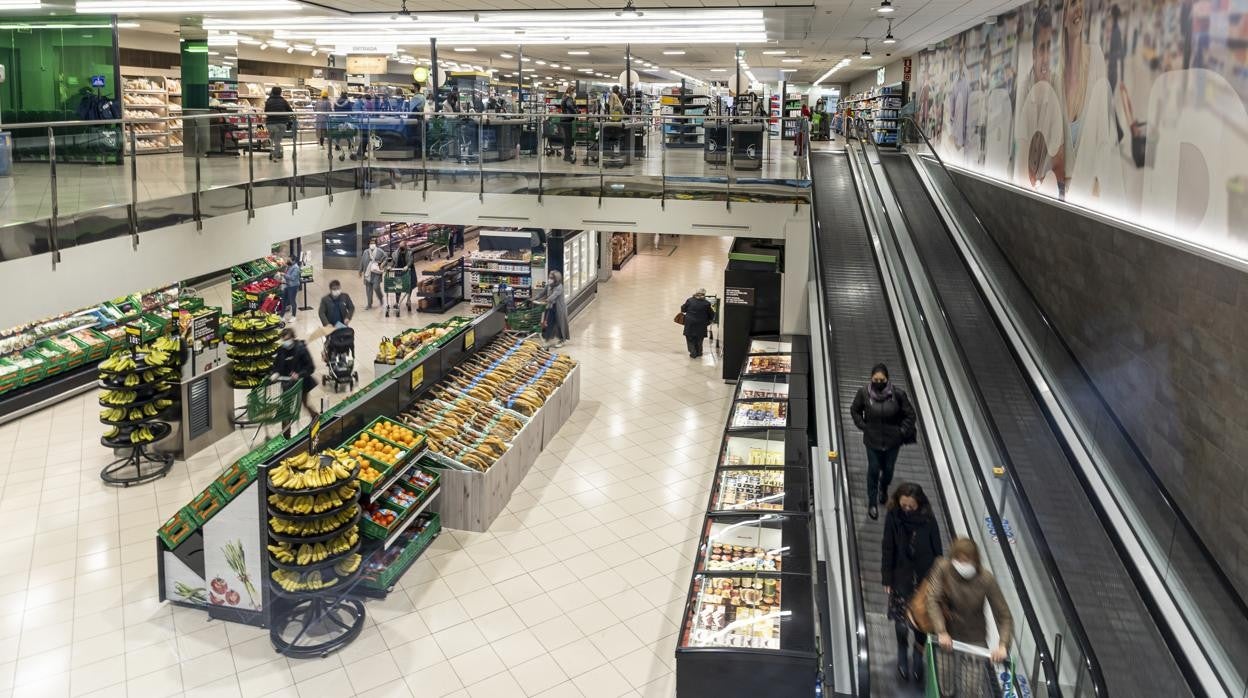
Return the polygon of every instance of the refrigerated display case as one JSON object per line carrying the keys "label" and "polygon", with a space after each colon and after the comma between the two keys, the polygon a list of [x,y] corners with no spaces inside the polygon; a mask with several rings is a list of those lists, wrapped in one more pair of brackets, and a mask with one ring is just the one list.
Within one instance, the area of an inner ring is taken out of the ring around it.
{"label": "refrigerated display case", "polygon": [[805,337],[753,340],[749,348],[763,353],[747,355],[742,363],[750,377],[739,381],[724,433],[676,651],[677,695],[788,698],[813,694],[818,666],[816,647],[815,562],[810,434],[807,429],[808,361],[795,352],[804,351]]}

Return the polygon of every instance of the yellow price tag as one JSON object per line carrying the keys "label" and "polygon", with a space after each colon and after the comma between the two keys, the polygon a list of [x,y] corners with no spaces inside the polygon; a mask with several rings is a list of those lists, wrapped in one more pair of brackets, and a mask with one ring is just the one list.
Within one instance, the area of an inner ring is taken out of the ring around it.
{"label": "yellow price tag", "polygon": [[424,377],[424,366],[423,363],[414,368],[410,375],[410,387],[413,392],[423,383]]}
{"label": "yellow price tag", "polygon": [[464,341],[464,349],[469,350],[475,346],[475,329],[470,329],[466,331]]}

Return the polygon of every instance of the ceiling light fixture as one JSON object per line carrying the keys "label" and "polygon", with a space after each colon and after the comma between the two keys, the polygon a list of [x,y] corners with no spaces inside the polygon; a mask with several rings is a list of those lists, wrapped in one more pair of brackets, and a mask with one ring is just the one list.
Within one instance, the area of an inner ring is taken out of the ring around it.
{"label": "ceiling light fixture", "polygon": [[628,0],[624,8],[615,12],[615,16],[619,17],[628,16],[636,18],[642,17],[645,13],[635,8],[633,0]]}
{"label": "ceiling light fixture", "polygon": [[888,22],[888,30],[886,35],[882,41],[882,43],[890,45],[896,43],[896,40],[893,35],[892,30],[892,22],[891,18]]}
{"label": "ceiling light fixture", "polygon": [[302,9],[302,4],[291,0],[215,0],[211,2],[203,0],[177,0],[166,2],[159,2],[152,0],[76,0],[75,11],[80,14],[107,14],[158,13],[171,14],[194,13],[247,12],[268,12],[285,10],[298,11]]}
{"label": "ceiling light fixture", "polygon": [[860,56],[861,60],[868,60],[872,58],[872,55],[869,49],[868,40],[864,38],[864,49]]}
{"label": "ceiling light fixture", "polygon": [[294,47],[288,47],[286,51],[289,55],[290,54],[294,52]]}
{"label": "ceiling light fixture", "polygon": [[313,57],[317,56],[319,52],[315,49],[313,49],[310,54]]}
{"label": "ceiling light fixture", "polygon": [[259,50],[263,51],[267,49],[269,44],[262,42],[259,45]]}
{"label": "ceiling light fixture", "polygon": [[801,63],[803,59],[797,58],[785,58],[780,60],[783,63]]}
{"label": "ceiling light fixture", "polygon": [[766,50],[761,52],[764,55],[785,55],[787,51],[783,50]]}
{"label": "ceiling light fixture", "polygon": [[536,61],[537,65],[546,65],[546,61],[540,59]]}
{"label": "ceiling light fixture", "polygon": [[877,10],[878,13],[883,14],[893,13],[895,10],[890,0],[882,0]]}
{"label": "ceiling light fixture", "polygon": [[727,69],[723,68],[712,68],[708,70],[711,72],[720,73],[727,72]]}
{"label": "ceiling light fixture", "polygon": [[686,54],[686,52],[682,50],[666,50],[662,51],[663,55],[670,55],[677,56]]}
{"label": "ceiling light fixture", "polygon": [[796,72],[797,69],[793,68],[783,68],[779,71],[783,73]]}
{"label": "ceiling light fixture", "polygon": [[505,53],[500,53],[500,57],[504,59],[510,59],[514,57],[513,54],[508,53],[504,52]]}
{"label": "ceiling light fixture", "polygon": [[569,50],[566,55],[575,55],[579,56],[590,55],[590,52],[587,50]]}
{"label": "ceiling light fixture", "polygon": [[463,53],[472,53],[478,50],[474,47],[457,47],[452,49],[454,52]]}

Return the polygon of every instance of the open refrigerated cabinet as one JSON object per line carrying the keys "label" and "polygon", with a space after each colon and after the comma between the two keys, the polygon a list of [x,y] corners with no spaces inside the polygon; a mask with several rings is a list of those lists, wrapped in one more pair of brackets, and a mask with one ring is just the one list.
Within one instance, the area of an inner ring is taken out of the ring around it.
{"label": "open refrigerated cabinet", "polygon": [[[792,370],[810,362],[793,360],[794,354],[809,352],[803,336],[752,340],[724,433],[676,650],[677,694],[782,698],[812,695],[818,666],[816,647],[815,560],[810,442],[807,425],[809,374]],[[784,407],[784,418],[743,424],[739,416],[757,410],[761,401]]]}

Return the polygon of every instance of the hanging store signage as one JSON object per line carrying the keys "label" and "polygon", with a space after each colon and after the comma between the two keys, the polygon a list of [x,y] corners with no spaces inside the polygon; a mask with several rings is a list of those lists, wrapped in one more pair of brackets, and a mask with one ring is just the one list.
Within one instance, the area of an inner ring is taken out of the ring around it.
{"label": "hanging store signage", "polygon": [[905,58],[903,61],[903,82],[907,83],[911,82],[912,70],[912,58]]}
{"label": "hanging store signage", "polygon": [[883,85],[885,81],[885,67],[879,67],[876,72],[876,85]]}
{"label": "hanging store signage", "polygon": [[368,75],[375,74],[383,74],[387,72],[387,59],[385,55],[351,55],[347,57],[347,71],[351,73]]}
{"label": "hanging store signage", "polygon": [[724,301],[726,305],[754,306],[754,298],[754,293],[755,289],[751,288],[725,287]]}

